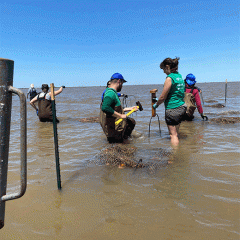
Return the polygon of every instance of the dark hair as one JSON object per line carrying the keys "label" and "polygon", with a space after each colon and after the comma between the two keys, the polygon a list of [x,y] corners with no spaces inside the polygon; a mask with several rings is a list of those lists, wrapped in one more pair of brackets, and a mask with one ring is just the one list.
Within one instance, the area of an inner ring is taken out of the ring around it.
{"label": "dark hair", "polygon": [[164,61],[160,63],[160,68],[163,69],[167,66],[165,65],[169,65],[170,66],[170,70],[172,73],[177,71],[178,69],[178,62],[180,58],[178,57],[174,58],[176,59],[167,58],[163,60]]}
{"label": "dark hair", "polygon": [[46,89],[48,92],[49,88],[48,84],[42,84],[42,90]]}
{"label": "dark hair", "polygon": [[107,83],[107,87],[111,84],[111,80],[110,79]]}
{"label": "dark hair", "polygon": [[119,79],[113,79],[112,78],[111,83],[116,83]]}

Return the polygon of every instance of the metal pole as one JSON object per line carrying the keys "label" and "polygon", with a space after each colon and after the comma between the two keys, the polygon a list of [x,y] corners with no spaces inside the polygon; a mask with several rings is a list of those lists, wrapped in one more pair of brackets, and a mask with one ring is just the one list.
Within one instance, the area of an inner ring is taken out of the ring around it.
{"label": "metal pole", "polygon": [[[14,62],[10,60],[5,60],[1,59],[0,64],[0,119],[1,123],[0,136],[0,189],[0,198],[6,194],[7,178],[8,161],[9,149],[10,125],[11,117],[12,95],[7,88],[13,84],[13,76]],[[4,227],[5,207],[5,201],[0,201],[0,228]]]}
{"label": "metal pole", "polygon": [[225,106],[226,106],[227,92],[227,80],[226,78],[225,87]]}
{"label": "metal pole", "polygon": [[[5,203],[6,201],[19,198],[24,195],[26,190],[27,180],[27,164],[26,135],[26,98],[24,94],[19,90],[13,87],[13,79],[14,61],[0,58],[0,229],[4,226],[5,208]],[[10,127],[11,118],[12,98],[12,92],[16,93],[20,98],[20,122],[21,132],[20,136],[21,158],[21,180],[20,191],[17,193],[6,195],[7,179],[8,163],[9,149]]]}
{"label": "metal pole", "polygon": [[53,122],[54,140],[55,150],[56,168],[57,180],[57,184],[59,191],[61,188],[61,180],[60,169],[59,158],[58,141],[57,127],[56,116],[55,100],[54,91],[54,83],[50,84],[51,90],[51,100],[52,106]]}
{"label": "metal pole", "polygon": [[202,94],[202,92],[200,92],[200,94],[202,101],[204,107],[204,100]]}

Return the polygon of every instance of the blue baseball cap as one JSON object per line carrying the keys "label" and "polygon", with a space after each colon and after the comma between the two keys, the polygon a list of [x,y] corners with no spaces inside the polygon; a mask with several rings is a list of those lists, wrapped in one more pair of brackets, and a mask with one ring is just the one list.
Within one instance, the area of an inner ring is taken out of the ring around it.
{"label": "blue baseball cap", "polygon": [[186,81],[189,86],[191,86],[195,84],[196,82],[196,80],[194,79],[196,79],[194,75],[190,73],[190,75],[189,73],[186,77]]}
{"label": "blue baseball cap", "polygon": [[110,80],[116,79],[120,79],[124,81],[122,82],[127,82],[120,73],[114,73],[111,78]]}

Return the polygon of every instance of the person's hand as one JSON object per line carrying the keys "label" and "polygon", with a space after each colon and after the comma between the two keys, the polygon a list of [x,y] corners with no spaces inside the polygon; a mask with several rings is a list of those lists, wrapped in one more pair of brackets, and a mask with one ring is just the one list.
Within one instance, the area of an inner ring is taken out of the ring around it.
{"label": "person's hand", "polygon": [[158,100],[158,98],[153,98],[152,100],[155,104]]}
{"label": "person's hand", "polygon": [[64,84],[63,86],[60,87],[65,88]]}
{"label": "person's hand", "polygon": [[36,109],[36,113],[38,117],[38,109]]}
{"label": "person's hand", "polygon": [[158,108],[159,104],[158,106],[157,103],[154,103],[152,107],[154,108],[152,109],[154,109]]}
{"label": "person's hand", "polygon": [[206,115],[202,114],[201,115],[202,119],[206,121],[208,121],[208,117]]}
{"label": "person's hand", "polygon": [[130,108],[130,111],[135,110],[133,111],[138,111],[139,107],[138,106],[134,106]]}
{"label": "person's hand", "polygon": [[124,99],[125,98],[128,98],[128,95],[123,94]]}
{"label": "person's hand", "polygon": [[128,118],[127,117],[127,115],[125,114],[121,114],[121,118],[124,119]]}

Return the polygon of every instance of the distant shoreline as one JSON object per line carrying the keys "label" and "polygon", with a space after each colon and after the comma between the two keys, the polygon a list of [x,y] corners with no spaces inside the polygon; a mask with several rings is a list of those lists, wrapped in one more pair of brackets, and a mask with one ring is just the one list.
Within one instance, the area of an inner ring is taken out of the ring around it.
{"label": "distant shoreline", "polygon": [[[74,86],[70,87],[66,86],[66,88],[81,88],[96,87],[107,87],[104,85],[105,86],[99,85],[101,86]],[[147,86],[149,85],[154,86],[159,85],[163,85],[163,83],[161,84],[143,84],[127,85],[123,85],[126,86]],[[197,82],[197,86],[199,84],[204,84],[225,83],[225,81],[221,81],[223,82]],[[240,80],[238,81],[229,81],[226,83],[239,83],[240,81]],[[29,87],[17,87],[20,89],[29,89]],[[41,87],[34,87],[37,89],[41,89]],[[55,88],[61,88],[56,86],[55,86]]]}

